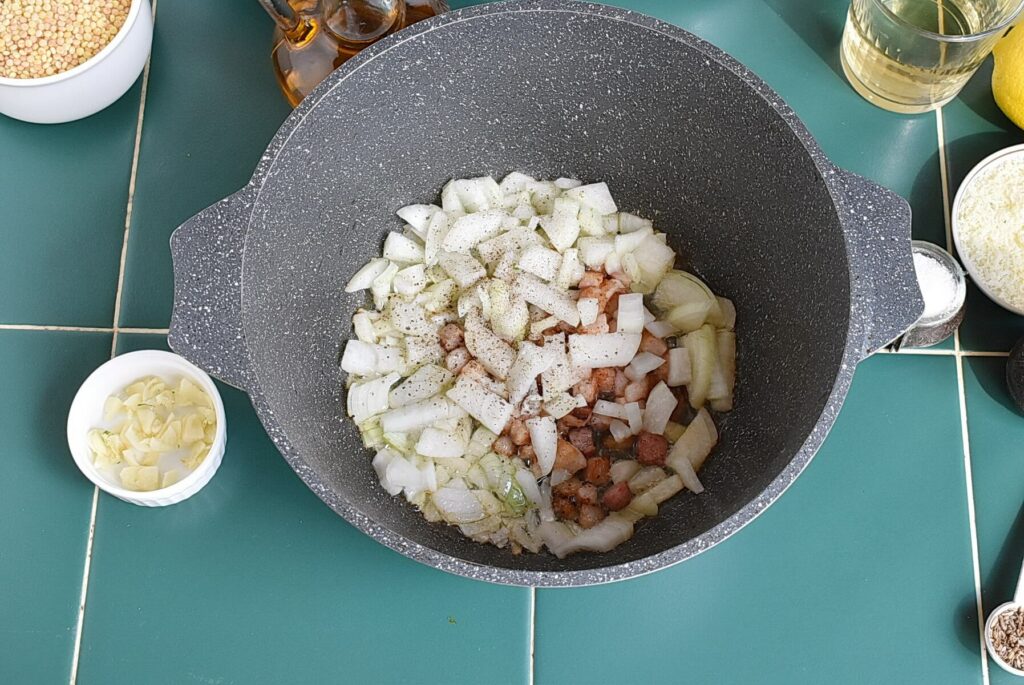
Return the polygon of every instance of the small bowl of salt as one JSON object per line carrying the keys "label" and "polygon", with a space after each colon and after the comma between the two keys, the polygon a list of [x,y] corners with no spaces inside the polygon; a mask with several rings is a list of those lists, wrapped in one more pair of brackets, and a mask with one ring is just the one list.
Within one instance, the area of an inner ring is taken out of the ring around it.
{"label": "small bowl of salt", "polygon": [[953,333],[963,318],[966,289],[965,273],[957,261],[945,250],[931,243],[923,241],[912,241],[914,267],[924,302],[924,311],[918,320],[898,343],[898,347],[928,347],[943,341]]}

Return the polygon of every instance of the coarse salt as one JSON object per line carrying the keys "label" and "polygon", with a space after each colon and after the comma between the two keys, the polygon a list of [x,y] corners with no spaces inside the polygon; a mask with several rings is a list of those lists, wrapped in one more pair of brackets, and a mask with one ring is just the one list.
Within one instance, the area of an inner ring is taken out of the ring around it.
{"label": "coarse salt", "polygon": [[929,255],[921,252],[914,252],[913,257],[915,269],[925,306],[920,319],[930,321],[950,312],[955,308],[958,288],[955,278],[948,268]]}
{"label": "coarse salt", "polygon": [[999,159],[982,169],[963,191],[956,214],[958,247],[966,265],[970,266],[972,276],[995,297],[1013,308],[1024,311],[1024,155],[1016,154]]}

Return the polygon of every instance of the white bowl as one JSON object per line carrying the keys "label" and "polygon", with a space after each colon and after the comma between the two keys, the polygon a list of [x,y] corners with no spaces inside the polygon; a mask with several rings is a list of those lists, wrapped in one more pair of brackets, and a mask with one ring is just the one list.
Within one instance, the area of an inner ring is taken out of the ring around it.
{"label": "white bowl", "polygon": [[153,24],[150,0],[133,0],[126,21],[109,44],[83,63],[67,71],[51,76],[29,79],[15,79],[0,77],[0,113],[21,120],[34,123],[63,123],[89,116],[107,107],[127,92],[144,68],[152,44]]}
{"label": "white bowl", "polygon": [[[84,382],[75,396],[69,412],[67,430],[68,443],[75,462],[84,475],[102,490],[125,501],[142,506],[164,506],[177,503],[193,495],[210,481],[222,461],[226,443],[226,423],[223,402],[215,385],[207,374],[183,358],[173,353],[155,350],[144,350],[117,356],[99,367]],[[193,471],[174,484],[153,491],[143,492],[125,489],[106,473],[96,468],[93,464],[87,436],[90,429],[103,423],[103,407],[108,396],[118,393],[129,384],[142,377],[156,375],[166,379],[176,376],[185,376],[204,390],[211,398],[216,416],[216,433],[208,455]]]}
{"label": "white bowl", "polygon": [[959,258],[977,286],[994,302],[1007,310],[1020,315],[1024,315],[1024,309],[1016,307],[997,296],[987,287],[981,273],[977,268],[961,244],[958,220],[959,208],[964,192],[975,180],[981,171],[994,162],[1008,156],[1024,156],[1024,144],[1018,144],[1000,150],[990,155],[977,164],[967,175],[957,190],[951,212],[951,230]]}

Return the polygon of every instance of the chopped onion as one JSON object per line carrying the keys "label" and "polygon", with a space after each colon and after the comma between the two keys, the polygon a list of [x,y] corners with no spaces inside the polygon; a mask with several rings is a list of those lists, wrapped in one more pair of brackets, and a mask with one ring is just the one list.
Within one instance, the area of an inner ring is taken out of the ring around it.
{"label": "chopped onion", "polygon": [[644,326],[644,317],[643,296],[639,293],[619,294],[618,301],[618,307],[616,315],[618,332],[631,333],[641,333]]}
{"label": "chopped onion", "polygon": [[446,392],[446,396],[490,430],[496,434],[500,434],[511,417],[514,408],[513,405],[487,390],[479,384],[462,375],[456,382],[455,386]]}
{"label": "chopped onion", "polygon": [[537,376],[541,374],[549,368],[556,359],[550,352],[529,342],[524,342],[520,346],[516,360],[509,371],[506,385],[511,403],[517,405],[526,397]]}
{"label": "chopped onion", "polygon": [[671,387],[676,387],[690,383],[691,379],[691,373],[690,358],[685,346],[670,349],[668,352],[668,359],[669,367],[667,381],[667,385]]}
{"label": "chopped onion", "polygon": [[519,172],[511,172],[503,178],[499,185],[499,190],[504,194],[518,193],[528,188],[531,184],[535,182],[535,178]]}
{"label": "chopped onion", "polygon": [[563,252],[562,259],[555,280],[555,286],[563,290],[567,290],[572,287],[576,286],[583,277],[585,273],[585,268],[579,257],[579,251],[575,248],[569,248]]}
{"label": "chopped onion", "polygon": [[412,263],[419,263],[423,261],[424,257],[424,248],[416,242],[401,234],[396,232],[389,232],[384,244],[383,255],[386,259],[397,262]]}
{"label": "chopped onion", "polygon": [[427,230],[430,220],[436,212],[440,211],[440,208],[431,204],[414,204],[400,208],[396,213],[402,220],[406,222],[417,235],[421,238],[425,238]]}
{"label": "chopped onion", "polygon": [[435,265],[444,239],[451,228],[452,222],[446,210],[437,212],[432,216],[428,224],[425,240],[424,255],[424,261],[429,266]]}
{"label": "chopped onion", "polygon": [[561,177],[554,180],[554,184],[558,189],[566,190],[579,187],[579,186],[583,185],[582,181],[575,179]]}
{"label": "chopped onion", "polygon": [[398,265],[389,262],[388,266],[373,281],[370,287],[375,307],[380,310],[386,305],[391,289],[394,276],[398,273],[399,269]]}
{"label": "chopped onion", "polygon": [[403,433],[423,428],[444,419],[459,415],[452,404],[442,397],[437,396],[398,408],[393,409],[380,416],[382,430],[387,433]]}
{"label": "chopped onion", "polygon": [[373,344],[377,342],[378,337],[375,331],[370,315],[364,311],[358,311],[353,317],[353,329],[358,339],[363,342]]}
{"label": "chopped onion", "polygon": [[627,415],[623,405],[615,402],[600,399],[595,402],[593,412],[600,415],[621,419],[627,419]]}
{"label": "chopped onion", "polygon": [[554,463],[557,450],[557,442],[558,438],[555,420],[549,416],[529,418],[526,423],[531,439],[531,443],[536,457],[539,470],[542,476],[550,473]]}
{"label": "chopped onion", "polygon": [[565,196],[577,200],[580,204],[592,207],[603,215],[612,214],[618,210],[606,182],[595,183],[595,184],[584,185],[566,191]]}
{"label": "chopped onion", "polygon": [[465,335],[465,344],[470,353],[492,374],[503,381],[507,376],[515,360],[515,352],[512,347],[493,332],[478,315],[471,314],[466,318]]}
{"label": "chopped onion", "polygon": [[347,372],[362,375],[370,375],[376,373],[377,361],[376,345],[358,340],[348,340],[341,361],[341,369]]}
{"label": "chopped onion", "polygon": [[645,293],[653,292],[660,283],[666,273],[671,269],[676,257],[674,250],[666,245],[661,239],[661,235],[648,235],[632,253],[638,272],[636,279],[640,284],[634,283],[634,290],[638,289]]}
{"label": "chopped onion", "polygon": [[566,291],[554,287],[541,281],[531,274],[519,273],[516,278],[513,285],[514,289],[529,303],[555,316],[569,324],[575,326],[579,324],[579,313],[575,303]]}
{"label": "chopped onion", "polygon": [[461,288],[466,288],[486,276],[486,269],[474,258],[468,254],[442,251],[439,255],[438,262],[441,267],[455,282]]}
{"label": "chopped onion", "polygon": [[580,298],[577,302],[577,306],[580,316],[580,323],[586,327],[596,321],[599,311],[599,301],[595,298]]}
{"label": "chopped onion", "polygon": [[367,419],[388,410],[389,406],[389,390],[400,378],[399,374],[393,373],[379,378],[361,383],[355,383],[347,389],[347,412],[357,424],[361,424]]}
{"label": "chopped onion", "polygon": [[441,458],[455,458],[463,456],[465,452],[466,444],[446,432],[433,427],[427,427],[422,432],[415,446],[415,451],[423,456]]}
{"label": "chopped onion", "polygon": [[676,441],[668,455],[667,463],[682,476],[688,488],[692,489],[687,481],[687,466],[694,471],[699,470],[718,441],[718,432],[709,414],[705,409],[701,409],[681,437]]}
{"label": "chopped onion", "polygon": [[659,382],[649,394],[644,410],[643,423],[643,429],[647,432],[663,436],[667,424],[678,403],[676,398],[665,382]]}
{"label": "chopped onion", "polygon": [[383,273],[388,267],[390,263],[388,259],[378,258],[373,258],[362,267],[354,274],[345,287],[345,291],[350,293],[369,288],[375,279]]}
{"label": "chopped onion", "polygon": [[491,263],[509,253],[517,254],[531,246],[540,244],[540,239],[532,229],[520,227],[510,230],[495,237],[480,243],[476,246],[477,252],[484,262]]}
{"label": "chopped onion", "polygon": [[516,480],[522,489],[526,497],[533,503],[537,505],[541,505],[543,501],[540,489],[536,480],[530,471],[523,469],[517,469],[515,476]]}
{"label": "chopped onion", "polygon": [[427,321],[423,308],[413,302],[409,302],[396,298],[392,298],[389,304],[389,318],[397,330],[409,335],[426,335],[436,332],[436,327]]}
{"label": "chopped onion", "polygon": [[580,258],[587,267],[593,269],[601,269],[604,265],[606,260],[613,251],[615,246],[612,238],[583,237],[579,240],[578,245]]}
{"label": "chopped onion", "polygon": [[637,333],[623,333],[617,332],[602,334],[572,334],[568,336],[569,354],[573,365],[587,368],[618,367],[627,365],[635,355],[640,345],[641,335]]}
{"label": "chopped onion", "polygon": [[424,264],[415,264],[397,272],[392,283],[395,292],[404,296],[414,296],[425,288],[427,284],[427,280]]}
{"label": "chopped onion", "polygon": [[663,358],[648,352],[639,352],[633,359],[624,371],[625,375],[632,381],[638,381],[647,374],[663,365],[665,361]]}
{"label": "chopped onion", "polygon": [[676,328],[670,322],[664,321],[653,321],[644,324],[645,329],[652,335],[660,339],[672,336],[676,332]]}
{"label": "chopped onion", "polygon": [[628,438],[633,434],[629,426],[621,421],[617,419],[610,422],[609,429],[614,439],[618,442],[620,442]]}
{"label": "chopped onion", "polygon": [[445,251],[466,253],[480,242],[497,236],[501,231],[502,220],[506,216],[502,210],[488,210],[462,216],[455,220],[442,242],[441,246]]}
{"label": "chopped onion", "polygon": [[649,220],[627,212],[620,212],[618,215],[618,229],[620,233],[631,233],[646,228],[653,228],[653,223]]}
{"label": "chopped onion", "polygon": [[555,280],[561,261],[561,255],[557,252],[539,245],[532,245],[523,252],[518,261],[518,268],[547,281]]}
{"label": "chopped onion", "polygon": [[643,428],[643,411],[640,407],[638,402],[631,402],[624,405],[626,411],[628,422],[630,432],[634,435],[639,434]]}
{"label": "chopped onion", "polygon": [[628,234],[622,234],[616,235],[614,239],[615,251],[621,256],[632,252],[637,249],[644,240],[653,234],[652,230],[648,228],[646,229],[640,229]]}
{"label": "chopped onion", "polygon": [[618,483],[627,481],[631,478],[640,470],[641,466],[638,461],[633,460],[621,459],[612,463],[610,470],[610,476],[613,483]]}
{"label": "chopped onion", "polygon": [[576,398],[565,392],[559,392],[551,399],[544,401],[544,408],[547,413],[556,419],[560,419],[574,410],[577,406]]}
{"label": "chopped onion", "polygon": [[562,253],[576,242],[581,228],[577,217],[580,206],[578,202],[567,197],[559,197],[554,200],[551,215],[541,218],[540,224],[555,249]]}
{"label": "chopped onion", "polygon": [[471,490],[448,487],[442,487],[432,494],[431,500],[445,519],[452,523],[470,523],[484,518],[485,514],[482,506]]}

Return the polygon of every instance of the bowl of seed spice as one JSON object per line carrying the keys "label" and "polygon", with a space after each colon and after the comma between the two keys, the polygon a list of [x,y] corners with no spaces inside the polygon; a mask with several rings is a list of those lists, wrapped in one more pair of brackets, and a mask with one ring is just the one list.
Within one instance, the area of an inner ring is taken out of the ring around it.
{"label": "bowl of seed spice", "polygon": [[152,42],[153,24],[150,0],[0,0],[0,113],[32,123],[62,123],[94,114],[117,100],[132,86],[144,67]]}

